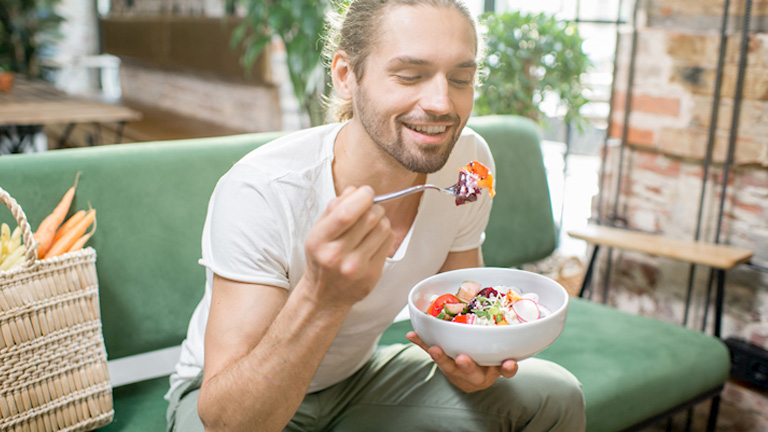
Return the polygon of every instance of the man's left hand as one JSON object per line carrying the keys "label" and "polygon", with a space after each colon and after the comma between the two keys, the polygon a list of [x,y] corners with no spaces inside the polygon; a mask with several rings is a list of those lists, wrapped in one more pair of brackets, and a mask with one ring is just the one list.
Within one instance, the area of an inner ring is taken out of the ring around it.
{"label": "man's left hand", "polygon": [[406,338],[420,347],[429,354],[451,383],[466,393],[471,393],[489,388],[500,376],[507,378],[513,377],[518,372],[518,365],[516,361],[510,359],[506,360],[499,366],[481,366],[474,362],[468,355],[462,354],[458,355],[455,360],[445,354],[443,350],[437,346],[428,347],[420,338],[417,333],[412,331],[407,333]]}

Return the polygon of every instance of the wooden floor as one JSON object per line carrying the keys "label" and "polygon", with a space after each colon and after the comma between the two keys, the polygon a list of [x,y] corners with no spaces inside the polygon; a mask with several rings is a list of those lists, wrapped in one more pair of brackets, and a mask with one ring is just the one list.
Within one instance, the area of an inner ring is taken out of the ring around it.
{"label": "wooden floor", "polygon": [[172,112],[125,100],[124,104],[142,113],[142,119],[128,123],[124,126],[121,135],[117,124],[81,124],[73,127],[64,143],[61,140],[66,131],[66,125],[53,125],[44,127],[49,141],[49,149],[68,148],[123,143],[155,141],[222,136],[244,133],[244,131],[234,129],[211,122],[180,115]]}

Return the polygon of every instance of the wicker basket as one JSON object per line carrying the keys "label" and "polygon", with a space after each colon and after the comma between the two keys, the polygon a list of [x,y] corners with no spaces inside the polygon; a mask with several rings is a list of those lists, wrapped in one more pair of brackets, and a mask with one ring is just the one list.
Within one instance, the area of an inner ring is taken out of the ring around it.
{"label": "wicker basket", "polygon": [[14,199],[0,187],[0,199],[12,212],[22,231],[26,260],[20,267],[0,273],[0,431],[83,431],[92,430],[110,423],[114,416],[112,393],[107,367],[107,360],[101,325],[95,249],[88,248],[49,259],[37,260],[34,240],[25,215]]}

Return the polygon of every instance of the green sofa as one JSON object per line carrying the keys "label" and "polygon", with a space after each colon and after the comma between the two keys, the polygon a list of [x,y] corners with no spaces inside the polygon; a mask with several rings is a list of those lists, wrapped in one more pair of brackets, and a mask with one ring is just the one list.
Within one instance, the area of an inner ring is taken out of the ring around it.
{"label": "green sofa", "polygon": [[[210,194],[218,178],[245,153],[282,133],[263,133],[204,139],[119,145],[52,151],[40,154],[0,156],[0,184],[22,207],[35,228],[81,172],[73,210],[92,206],[98,210],[98,228],[90,243],[96,249],[104,336],[109,357],[115,407],[114,421],[104,431],[162,431],[165,426],[166,393],[169,375],[192,312],[203,293],[204,269],[199,264],[201,231]],[[680,326],[622,312],[578,298],[572,300],[565,329],[560,339],[538,356],[559,363],[576,375],[583,384],[589,432],[637,429],[693,402],[717,396],[728,376],[730,364],[727,348],[720,340]],[[497,161],[497,194],[484,248],[485,265],[515,267],[547,257],[557,244],[537,127],[528,120],[510,115],[471,118],[470,125],[488,140]],[[400,320],[383,335],[381,344],[402,342],[411,323]],[[0,221],[12,222],[10,212],[0,211]]]}

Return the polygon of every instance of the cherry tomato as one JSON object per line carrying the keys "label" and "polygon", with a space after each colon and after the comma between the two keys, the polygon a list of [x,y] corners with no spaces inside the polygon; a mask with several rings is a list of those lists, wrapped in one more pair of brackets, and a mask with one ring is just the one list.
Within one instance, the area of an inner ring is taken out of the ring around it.
{"label": "cherry tomato", "polygon": [[467,171],[477,175],[480,178],[477,183],[480,187],[489,189],[489,193],[490,197],[495,197],[495,192],[493,188],[493,176],[490,171],[486,166],[481,163],[476,161],[472,161],[464,167]]}
{"label": "cherry tomato", "polygon": [[427,311],[428,314],[435,317],[443,311],[443,308],[446,303],[460,303],[461,301],[455,295],[451,294],[445,294],[440,296],[433,301],[429,307]]}
{"label": "cherry tomato", "polygon": [[472,314],[459,314],[453,318],[452,322],[458,323],[473,324],[476,318],[476,316]]}

